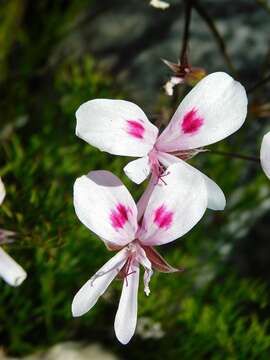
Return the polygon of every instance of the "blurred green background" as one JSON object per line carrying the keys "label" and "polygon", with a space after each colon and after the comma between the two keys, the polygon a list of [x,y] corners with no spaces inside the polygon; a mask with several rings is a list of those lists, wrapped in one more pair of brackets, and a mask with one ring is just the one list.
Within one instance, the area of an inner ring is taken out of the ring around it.
{"label": "blurred green background", "polygon": [[[93,169],[107,169],[120,176],[137,199],[143,191],[142,187],[135,187],[124,175],[122,169],[128,160],[99,152],[75,136],[75,111],[82,102],[94,98],[121,98],[133,101],[145,109],[150,118],[160,117],[165,124],[188,89],[184,87],[172,98],[165,96],[162,86],[170,74],[159,59],[177,60],[183,25],[183,1],[171,1],[171,7],[164,12],[150,7],[148,1],[40,0],[2,0],[0,10],[0,173],[6,186],[7,196],[0,210],[0,227],[17,232],[16,242],[4,247],[28,271],[28,278],[20,288],[11,288],[1,281],[0,286],[0,344],[9,355],[23,356],[66,340],[99,342],[123,359],[215,359],[270,359],[270,292],[269,285],[270,263],[270,185],[259,164],[208,153],[199,154],[192,163],[216,181],[226,193],[227,206],[224,212],[209,211],[199,225],[180,240],[159,249],[168,261],[175,266],[185,266],[186,272],[179,274],[154,274],[151,283],[151,294],[147,299],[140,288],[137,333],[127,347],[120,346],[114,335],[113,322],[122,283],[115,281],[106,294],[88,314],[78,319],[72,319],[70,308],[73,296],[80,287],[111,255],[97,237],[89,232],[76,218],[72,203],[72,188],[75,178]],[[208,72],[223,70],[235,75],[248,89],[269,73],[270,10],[267,1],[201,1],[200,4],[220,32],[220,39],[215,35],[208,22],[194,11],[189,51],[193,65],[205,68]],[[224,141],[214,145],[210,149],[258,156],[262,136],[269,128],[269,105],[270,87],[265,84],[250,93],[250,112],[243,129]],[[224,56],[224,45],[229,57]]]}

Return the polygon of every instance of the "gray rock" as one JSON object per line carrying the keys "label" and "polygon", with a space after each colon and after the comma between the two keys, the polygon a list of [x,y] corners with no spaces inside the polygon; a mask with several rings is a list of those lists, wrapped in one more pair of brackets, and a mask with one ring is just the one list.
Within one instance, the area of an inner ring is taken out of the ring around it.
{"label": "gray rock", "polygon": [[46,352],[42,352],[22,358],[13,358],[7,357],[0,353],[0,360],[116,360],[120,358],[104,349],[98,344],[87,344],[71,342],[64,342],[66,343],[61,343],[54,346],[47,351]]}

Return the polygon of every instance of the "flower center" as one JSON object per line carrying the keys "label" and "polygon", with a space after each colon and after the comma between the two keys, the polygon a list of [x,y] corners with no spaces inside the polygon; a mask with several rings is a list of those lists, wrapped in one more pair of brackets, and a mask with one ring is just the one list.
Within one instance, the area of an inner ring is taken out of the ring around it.
{"label": "flower center", "polygon": [[157,180],[157,184],[158,183],[160,179],[165,185],[166,183],[163,178],[169,174],[165,171],[165,169],[159,161],[158,158],[158,153],[156,149],[154,148],[149,152],[148,157],[151,169],[152,174],[154,175]]}
{"label": "flower center", "polygon": [[131,271],[130,268],[132,264],[136,257],[137,247],[136,243],[132,242],[127,245],[127,249],[128,253],[127,259],[121,270],[119,271],[118,276],[120,279],[125,280],[126,284],[127,287],[128,285],[128,276],[136,272],[137,271]]}

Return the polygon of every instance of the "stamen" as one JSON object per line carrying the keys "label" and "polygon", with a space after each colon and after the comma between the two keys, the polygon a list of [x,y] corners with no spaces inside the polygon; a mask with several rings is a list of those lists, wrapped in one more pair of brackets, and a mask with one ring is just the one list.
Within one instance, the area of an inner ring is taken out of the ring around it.
{"label": "stamen", "polygon": [[156,177],[157,181],[156,186],[159,182],[160,179],[164,185],[167,185],[163,178],[169,174],[165,169],[163,165],[160,163],[156,154],[156,150],[152,150],[149,154],[149,160],[151,169],[154,176]]}
{"label": "stamen", "polygon": [[133,274],[137,272],[135,270],[130,272],[130,269],[133,259],[134,258],[132,252],[127,259],[126,263],[124,265],[120,271],[119,272],[119,277],[125,281],[126,282],[126,286],[128,286],[128,276]]}
{"label": "stamen", "polygon": [[126,286],[128,286],[128,279],[127,278],[128,276],[133,274],[137,272],[135,270],[127,274],[126,275],[125,279],[126,283]]}
{"label": "stamen", "polygon": [[159,181],[160,180],[164,185],[168,185],[167,184],[163,178],[166,176],[167,176],[171,173],[168,171],[165,172],[165,169],[163,173],[159,175],[157,182],[155,185],[158,185]]}

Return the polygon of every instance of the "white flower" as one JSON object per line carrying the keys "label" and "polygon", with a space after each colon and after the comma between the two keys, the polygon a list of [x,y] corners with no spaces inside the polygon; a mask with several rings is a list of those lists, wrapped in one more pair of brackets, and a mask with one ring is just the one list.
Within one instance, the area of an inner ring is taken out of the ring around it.
{"label": "white flower", "polygon": [[270,132],[269,132],[265,135],[264,135],[261,146],[260,155],[261,165],[263,170],[268,178],[270,179]]}
{"label": "white flower", "polygon": [[127,176],[137,184],[141,183],[151,173],[157,179],[162,179],[166,175],[163,166],[167,167],[175,162],[179,162],[193,171],[194,177],[199,176],[205,180],[208,193],[208,207],[215,210],[223,210],[226,202],[223,192],[216,183],[196,169],[190,166],[184,161],[199,152],[200,148],[223,139],[235,132],[243,125],[247,112],[247,98],[245,90],[242,85],[227,74],[222,72],[217,72],[204,77],[189,93],[182,101],[165,130],[159,136],[157,127],[150,122],[141,108],[135,104],[124,100],[95,99],[82,104],[76,112],[77,123],[76,134],[85,141],[101,150],[116,155],[131,156],[140,158],[128,163],[124,169]]}
{"label": "white flower", "polygon": [[[26,279],[27,275],[23,268],[18,264],[0,247],[0,277],[1,277],[10,285],[15,287],[21,285],[22,282]],[[0,206],[3,201],[5,196],[5,187],[0,177]],[[11,232],[7,232],[6,230],[6,234],[9,235],[14,234]],[[0,235],[0,239],[1,241],[1,237]]]}
{"label": "white flower", "polygon": [[0,205],[1,205],[4,199],[6,194],[4,185],[0,177]]}
{"label": "white flower", "polygon": [[[150,292],[149,283],[154,269],[163,272],[174,272],[179,270],[170,266],[156,251],[152,246],[166,244],[173,241],[187,233],[201,218],[206,210],[207,202],[207,194],[203,178],[199,177],[194,178],[191,170],[182,164],[174,164],[169,167],[169,173],[166,179],[167,186],[156,186],[152,192],[146,207],[140,203],[136,205],[128,190],[117,177],[107,171],[94,171],[76,180],[74,187],[74,205],[76,213],[81,222],[103,240],[109,250],[118,251],[94,276],[87,281],[74,297],[72,304],[72,316],[81,316],[90,310],[96,303],[98,299],[106,290],[110,284],[117,275],[123,279],[123,287],[114,325],[116,336],[121,343],[127,344],[135,332],[137,317],[137,299],[140,265],[145,269],[144,278],[144,290],[147,296]],[[140,221],[140,213],[142,213],[142,221]]]}

